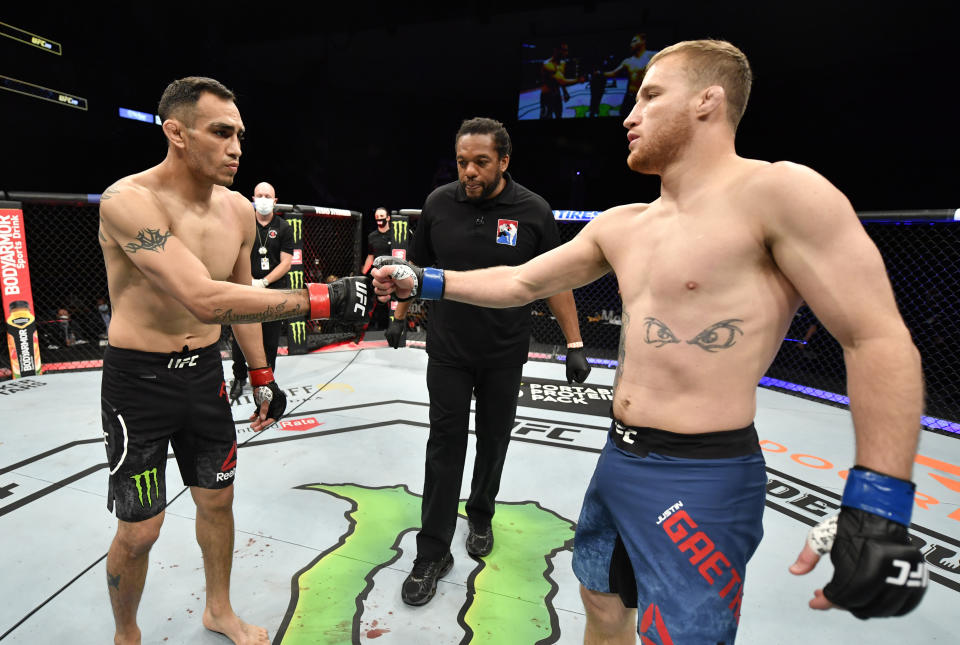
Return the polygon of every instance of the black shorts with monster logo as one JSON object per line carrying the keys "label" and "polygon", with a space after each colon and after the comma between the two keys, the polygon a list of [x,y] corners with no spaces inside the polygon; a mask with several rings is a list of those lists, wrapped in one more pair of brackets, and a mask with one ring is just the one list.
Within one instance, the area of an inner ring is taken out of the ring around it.
{"label": "black shorts with monster logo", "polygon": [[232,485],[237,461],[236,432],[225,389],[221,356],[215,344],[206,348],[163,354],[108,347],[104,356],[101,393],[102,421],[109,468],[108,511],[116,501],[116,517],[129,522],[141,521],[158,515],[166,506],[165,467],[167,462],[168,444],[172,446],[184,484],[209,489],[219,489]]}

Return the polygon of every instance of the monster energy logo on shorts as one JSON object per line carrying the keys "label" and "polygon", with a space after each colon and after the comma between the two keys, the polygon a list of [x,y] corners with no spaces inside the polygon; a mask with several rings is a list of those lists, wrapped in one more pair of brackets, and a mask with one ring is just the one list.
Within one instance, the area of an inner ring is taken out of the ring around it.
{"label": "monster energy logo on shorts", "polygon": [[[350,527],[337,543],[296,573],[291,600],[275,641],[284,645],[314,644],[322,633],[324,644],[360,643],[359,620],[363,599],[368,596],[378,572],[394,563],[399,556],[400,536],[419,526],[422,499],[403,485],[374,488],[346,483],[301,485],[295,488],[331,495],[350,504],[351,508],[346,514]],[[497,548],[478,565],[467,581],[468,592],[457,619],[466,636],[459,643],[553,643],[559,639],[559,621],[553,602],[558,587],[552,576],[554,555],[572,548],[574,523],[533,501],[514,503],[497,503],[492,525],[497,537]],[[312,513],[309,500],[304,498],[303,514]],[[459,515],[465,517],[465,502],[459,502]]]}
{"label": "monster energy logo on shorts", "polygon": [[[135,481],[141,506],[151,507],[155,498],[159,500],[159,487],[157,473],[157,469],[153,468],[132,476]],[[147,503],[144,505],[144,492],[146,492]],[[153,497],[151,494],[151,485],[153,490]],[[151,474],[152,476],[152,486],[151,483]]]}
{"label": "monster energy logo on shorts", "polygon": [[303,344],[306,339],[306,324],[303,320],[289,323],[289,327],[291,338],[291,342],[297,344]]}
{"label": "monster energy logo on shorts", "polygon": [[292,230],[293,238],[294,243],[295,243],[301,240],[303,236],[302,233],[302,216],[293,216],[291,215],[288,220]]}
{"label": "monster energy logo on shorts", "polygon": [[294,271],[291,271],[288,273],[290,282],[290,289],[300,289],[304,288],[304,275],[302,270],[298,270]]}
{"label": "monster energy logo on shorts", "polygon": [[392,221],[393,229],[393,235],[395,242],[402,243],[406,241],[408,229],[408,221],[405,219],[402,220],[396,219]]}

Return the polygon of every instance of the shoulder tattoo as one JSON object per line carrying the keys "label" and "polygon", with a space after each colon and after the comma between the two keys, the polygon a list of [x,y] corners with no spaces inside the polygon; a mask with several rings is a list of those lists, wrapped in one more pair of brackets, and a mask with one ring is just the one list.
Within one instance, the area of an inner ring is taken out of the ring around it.
{"label": "shoulder tattoo", "polygon": [[172,235],[171,231],[160,232],[158,229],[148,229],[141,229],[137,234],[136,241],[130,242],[124,245],[125,250],[129,253],[133,254],[140,250],[144,250],[157,252],[163,250],[168,239]]}

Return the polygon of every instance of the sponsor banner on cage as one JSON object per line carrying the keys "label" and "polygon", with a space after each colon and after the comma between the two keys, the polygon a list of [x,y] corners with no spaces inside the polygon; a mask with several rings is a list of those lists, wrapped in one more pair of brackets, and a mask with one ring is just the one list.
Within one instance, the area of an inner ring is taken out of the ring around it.
{"label": "sponsor banner on cage", "polygon": [[611,386],[583,384],[568,384],[564,381],[559,381],[525,378],[521,384],[518,402],[519,406],[565,411],[601,416],[607,416],[613,397],[613,391]]}
{"label": "sponsor banner on cage", "polygon": [[0,275],[2,279],[2,301],[4,318],[6,322],[6,336],[13,378],[41,374],[41,365],[36,321],[29,276],[29,269],[23,215],[21,209],[0,209]]}
{"label": "sponsor banner on cage", "polygon": [[[298,210],[287,214],[286,219],[292,230],[293,236],[293,247],[292,270],[288,273],[289,279],[289,285],[291,289],[305,289],[305,278],[303,260],[304,248],[303,227],[303,215]],[[289,320],[287,326],[288,355],[301,355],[307,352],[306,338],[307,334],[307,318],[296,320]],[[310,278],[311,282],[316,278]]]}

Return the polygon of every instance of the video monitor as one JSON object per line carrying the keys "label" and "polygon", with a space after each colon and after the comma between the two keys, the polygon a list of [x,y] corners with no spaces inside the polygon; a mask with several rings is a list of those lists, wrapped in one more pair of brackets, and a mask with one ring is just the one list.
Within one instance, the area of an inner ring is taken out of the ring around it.
{"label": "video monitor", "polygon": [[523,44],[523,70],[518,112],[518,120],[534,120],[613,117],[624,119],[632,107],[647,65],[656,52],[647,48],[647,35],[642,32],[623,32],[619,34],[595,34],[528,41]]}

